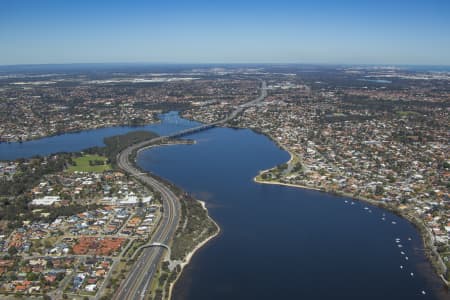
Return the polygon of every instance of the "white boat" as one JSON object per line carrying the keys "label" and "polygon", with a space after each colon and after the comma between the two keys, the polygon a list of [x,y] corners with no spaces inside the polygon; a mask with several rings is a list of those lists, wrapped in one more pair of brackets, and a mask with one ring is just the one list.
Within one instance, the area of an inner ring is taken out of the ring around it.
{"label": "white boat", "polygon": [[414,276],[414,273],[412,272],[409,274],[412,276]]}
{"label": "white boat", "polygon": [[400,265],[400,269],[403,269],[403,267],[404,266]]}
{"label": "white boat", "polygon": [[410,259],[406,256],[405,259],[406,260]]}
{"label": "white boat", "polygon": [[403,255],[405,255],[405,252],[401,251],[400,253]]}
{"label": "white boat", "polygon": [[424,296],[426,293],[423,289],[421,292]]}

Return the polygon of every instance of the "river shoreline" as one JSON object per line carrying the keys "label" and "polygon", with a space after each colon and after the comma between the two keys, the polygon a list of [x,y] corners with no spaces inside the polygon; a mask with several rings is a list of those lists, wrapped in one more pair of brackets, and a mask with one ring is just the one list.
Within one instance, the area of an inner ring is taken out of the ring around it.
{"label": "river shoreline", "polygon": [[[443,273],[442,268],[445,268],[445,264],[437,251],[433,241],[433,236],[431,232],[420,219],[388,205],[386,203],[363,197],[358,197],[354,195],[338,191],[336,190],[335,195],[343,197],[347,197],[359,201],[364,202],[389,211],[403,218],[412,224],[416,229],[421,237],[427,258],[431,264],[435,273],[442,281],[442,282],[447,288],[450,287],[450,282],[445,279],[445,270]],[[272,168],[260,171],[258,175],[253,178],[253,181],[260,184],[264,184],[284,186],[317,191],[325,193],[330,193],[323,188],[315,186],[305,185],[286,183],[278,181],[268,181],[257,178],[262,174],[274,169],[274,167]],[[289,163],[293,158],[293,154],[284,147],[277,143],[279,147],[289,153],[290,157]]]}
{"label": "river shoreline", "polygon": [[50,133],[32,137],[21,140],[22,139],[6,140],[0,140],[0,144],[22,143],[39,140],[40,139],[54,137],[61,136],[69,134],[75,134],[90,131],[109,128],[121,127],[125,127],[136,128],[137,131],[139,128],[143,128],[147,126],[163,123],[159,118],[153,122],[145,122],[141,124],[117,123],[119,124],[104,124],[97,126],[76,129],[59,132]]}
{"label": "river shoreline", "polygon": [[[221,231],[220,227],[214,219],[210,216],[205,202],[197,199],[195,200],[200,203],[200,204],[205,211],[208,219],[215,225],[216,231],[205,239],[199,243],[188,253],[186,255],[182,262],[177,265],[181,268],[176,277],[175,280],[169,283],[169,289],[167,299],[171,300],[172,298],[173,290],[177,282],[181,276],[185,268],[190,262],[195,253],[203,247],[210,241],[219,235]],[[197,141],[189,139],[187,140],[182,139],[178,139],[165,143],[161,144],[149,145],[145,147],[141,148],[136,151],[135,157],[141,152],[148,149],[156,147],[177,145],[184,144],[188,145],[192,145],[197,143]],[[182,225],[178,224],[177,228]],[[139,166],[136,164],[137,168]]]}
{"label": "river shoreline", "polygon": [[[450,288],[450,281],[445,279],[446,266],[434,245],[432,232],[426,227],[422,220],[421,220],[415,216],[410,215],[400,210],[390,206],[383,202],[338,191],[334,191],[334,194],[338,196],[347,197],[359,201],[365,202],[380,208],[385,209],[403,218],[412,224],[416,229],[421,237],[427,258],[431,264],[435,273],[442,281],[447,288]],[[260,171],[258,175],[253,178],[253,181],[260,184],[267,184],[292,187],[308,190],[312,190],[326,193],[330,193],[330,192],[321,187],[309,185],[304,185],[285,183],[278,181],[270,181],[258,179],[260,175],[274,169],[275,167]],[[290,159],[285,163],[289,164],[294,158],[294,154],[268,134],[256,129],[251,130],[264,135],[276,144],[290,155]]]}
{"label": "river shoreline", "polygon": [[188,253],[182,263],[178,264],[181,268],[180,272],[177,275],[176,279],[172,282],[170,284],[169,289],[169,293],[167,299],[171,300],[172,298],[173,290],[175,286],[182,274],[185,268],[190,262],[195,253],[203,247],[210,241],[219,235],[221,231],[220,227],[214,219],[209,215],[207,207],[205,202],[200,200],[195,200],[200,203],[204,210],[205,210],[209,220],[215,225],[217,229],[216,232],[205,239],[195,246],[193,250]]}
{"label": "river shoreline", "polygon": [[[205,241],[200,242],[200,240],[195,241],[195,244],[191,246],[193,250],[189,250],[184,253],[190,252],[188,257],[183,255],[183,260],[184,262],[182,270],[178,269],[176,273],[172,275],[172,282],[167,284],[164,296],[165,300],[166,298],[172,299],[180,297],[181,298],[185,296],[191,295],[195,295],[194,299],[200,299],[198,295],[205,295],[204,299],[208,299],[208,295],[204,292],[195,292],[193,287],[186,290],[184,289],[185,285],[185,279],[188,279],[187,283],[190,284],[190,277],[196,276],[197,268],[197,263],[202,266],[203,256],[204,255],[208,256],[209,250],[216,247],[205,247],[204,251],[200,251],[197,253],[197,251],[213,238],[218,235],[218,233],[213,236],[208,238],[209,235],[213,235],[214,230],[211,233],[204,236]],[[283,159],[267,164],[267,162],[260,168],[261,164],[253,164],[257,167],[251,169],[253,170],[241,179],[251,183],[252,180],[255,175],[255,171],[264,169],[281,164],[285,161],[289,160],[292,162],[291,165],[295,165],[296,160],[297,156],[294,156],[294,160],[292,160],[292,156],[288,151],[283,154]],[[185,177],[179,176],[170,177],[171,172],[166,172],[158,173],[158,170],[165,169],[160,166],[152,171],[156,173],[167,178],[172,178],[171,181],[187,183],[187,185],[182,184],[183,187],[186,186],[190,187],[189,182],[195,182],[195,178],[185,181],[179,179]],[[201,278],[207,281],[197,282],[195,288],[200,290],[209,289],[206,287],[202,287],[203,282],[208,282],[208,275],[204,276],[204,274],[209,274],[204,272]],[[176,169],[182,166],[187,169],[186,167],[192,167],[190,163],[183,163],[181,164],[175,163],[169,165],[174,168],[174,172],[177,172]],[[440,279],[436,278],[430,269],[429,264],[427,264],[426,269],[430,275],[430,278],[434,278],[433,279],[434,284],[440,284]],[[191,153],[188,151],[186,152],[189,153],[183,161],[191,161],[192,159]],[[195,269],[195,273],[192,267],[185,269],[183,268],[190,263],[194,264],[196,271]],[[323,189],[304,186],[301,188],[308,189],[314,189],[318,191],[323,191]],[[417,236],[415,239],[416,243],[420,243],[420,238]],[[255,194],[257,197],[261,190],[256,187],[256,191],[259,191]],[[408,227],[410,231],[410,234],[416,235],[417,234],[411,231],[412,227]],[[165,159],[174,155],[171,151],[171,155],[163,156]],[[212,243],[220,243],[221,239],[217,239],[216,241],[212,241]],[[194,260],[191,260],[194,254],[198,253]],[[265,155],[260,154],[261,159],[264,159]],[[207,170],[214,169],[212,168],[205,168],[204,171]],[[421,260],[423,263],[424,256],[422,254]],[[209,148],[204,149],[200,147],[199,151],[202,150],[202,151]],[[276,142],[280,148],[286,150]],[[201,158],[210,158],[210,156],[205,157],[201,156]],[[218,191],[222,192],[223,188],[218,189]],[[217,143],[219,144],[213,146],[221,145],[224,143]],[[206,215],[203,215],[202,219],[206,218]],[[208,267],[206,270],[210,270],[212,268]],[[273,182],[269,182],[272,184],[278,184]],[[222,186],[220,182],[218,186]],[[152,168],[147,167],[147,170]],[[224,223],[223,226],[228,225]],[[422,247],[418,245],[419,248],[423,248]],[[279,184],[288,185],[281,183]],[[182,278],[181,274],[184,275]],[[180,151],[183,153],[185,151]],[[299,186],[291,185],[297,187]],[[195,192],[197,190],[194,188]],[[214,215],[216,213],[214,210]],[[183,274],[183,269],[185,273]],[[394,278],[396,276],[391,276]],[[215,283],[212,279],[211,281]],[[221,280],[218,284],[220,284]],[[212,291],[213,293],[216,291]],[[222,232],[223,234],[223,227]]]}

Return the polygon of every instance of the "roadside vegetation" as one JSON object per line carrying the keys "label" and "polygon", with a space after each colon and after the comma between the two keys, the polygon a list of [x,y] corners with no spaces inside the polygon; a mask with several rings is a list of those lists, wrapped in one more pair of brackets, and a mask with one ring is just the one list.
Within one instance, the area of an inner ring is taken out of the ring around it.
{"label": "roadside vegetation", "polygon": [[99,155],[107,158],[114,168],[116,161],[116,157],[119,152],[131,145],[147,140],[154,138],[158,136],[157,134],[149,131],[133,131],[123,135],[119,135],[108,137],[104,139],[105,146],[101,147],[93,147],[85,150],[86,153]]}
{"label": "roadside vegetation", "polygon": [[[196,200],[187,194],[180,195],[181,211],[181,217],[171,247],[171,260],[183,263],[187,261],[189,254],[200,244],[217,233],[219,229],[215,222],[209,217],[206,209],[204,209],[200,202]],[[181,273],[182,269],[179,264],[171,271],[167,262],[163,262],[161,267],[158,270],[157,276],[152,287],[149,299],[158,300],[169,299],[170,289]]]}
{"label": "roadside vegetation", "polygon": [[184,260],[187,254],[191,252],[201,242],[214,234],[218,231],[217,225],[209,218],[208,213],[202,206],[200,202],[188,195],[184,195],[181,200],[181,216],[180,223],[176,231],[172,245],[171,259],[176,260]]}

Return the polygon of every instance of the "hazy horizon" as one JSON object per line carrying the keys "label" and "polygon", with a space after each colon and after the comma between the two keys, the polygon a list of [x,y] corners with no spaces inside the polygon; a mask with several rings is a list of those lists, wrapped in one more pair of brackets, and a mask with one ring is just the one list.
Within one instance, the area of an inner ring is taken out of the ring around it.
{"label": "hazy horizon", "polygon": [[19,66],[58,65],[294,65],[317,66],[347,66],[388,67],[401,67],[428,66],[445,67],[450,66],[450,64],[419,64],[375,63],[348,63],[344,62],[340,63],[312,62],[299,62],[295,61],[289,62],[282,62],[270,61],[266,62],[236,61],[225,62],[217,61],[208,61],[204,62],[200,61],[135,61],[137,62],[129,61],[120,61],[114,62],[110,61],[98,62],[85,62],[81,61],[79,62],[73,62],[67,63],[63,62],[59,63],[27,63],[5,64],[0,64],[1,67],[10,66]]}
{"label": "hazy horizon", "polygon": [[0,65],[98,63],[241,64],[316,64],[347,65],[450,65],[450,3],[446,1],[400,0],[395,2],[386,0],[374,1],[345,0],[337,2],[332,0],[310,1],[244,1],[231,0],[224,3],[213,3],[204,0],[188,1],[81,1],[71,2],[48,0],[37,1],[19,0],[0,3]]}

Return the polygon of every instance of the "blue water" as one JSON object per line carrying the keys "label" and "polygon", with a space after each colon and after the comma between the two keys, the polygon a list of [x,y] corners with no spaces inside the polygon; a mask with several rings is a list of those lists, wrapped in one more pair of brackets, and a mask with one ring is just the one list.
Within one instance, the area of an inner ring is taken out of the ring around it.
{"label": "blue water", "polygon": [[[449,299],[441,284],[425,258],[420,238],[413,226],[406,221],[386,211],[358,202],[351,206],[352,200],[319,192],[286,187],[256,184],[252,179],[259,171],[288,160],[289,155],[264,136],[248,130],[217,128],[191,135],[199,143],[192,145],[179,145],[148,149],[140,153],[137,164],[167,179],[206,202],[211,216],[219,223],[222,233],[198,252],[183,273],[174,290],[174,299],[210,300],[229,299],[371,299],[375,300],[386,299]],[[400,238],[403,248],[398,248],[395,238]],[[399,251],[407,252],[408,260]],[[426,290],[426,295],[422,295],[421,290]]]}
{"label": "blue water", "polygon": [[161,123],[135,127],[125,126],[110,127],[65,134],[19,143],[0,143],[0,160],[11,160],[19,158],[27,158],[39,155],[46,155],[59,152],[74,152],[83,150],[91,147],[104,145],[103,140],[106,137],[122,134],[132,131],[141,130],[145,130],[152,131],[160,135],[164,135],[188,128],[197,126],[199,123],[179,118],[178,112],[171,112],[166,114],[160,115]]}
{"label": "blue water", "polygon": [[372,82],[377,83],[385,83],[389,84],[393,82],[389,80],[375,79],[357,79],[360,81]]}

